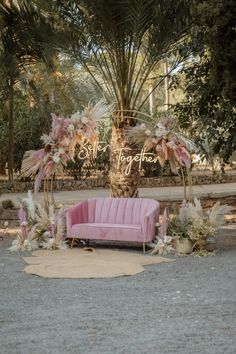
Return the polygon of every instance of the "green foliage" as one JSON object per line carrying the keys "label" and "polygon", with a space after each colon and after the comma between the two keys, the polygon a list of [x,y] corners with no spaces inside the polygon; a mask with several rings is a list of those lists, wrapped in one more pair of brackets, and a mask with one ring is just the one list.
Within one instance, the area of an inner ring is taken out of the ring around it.
{"label": "green foliage", "polygon": [[143,176],[146,177],[161,177],[162,175],[162,168],[159,162],[158,161],[155,163],[149,163],[145,161],[142,164]]}
{"label": "green foliage", "polygon": [[33,68],[29,68],[22,79],[22,87],[26,94],[30,96],[32,101],[37,105],[46,106],[50,107],[50,112],[54,112],[60,116],[69,116],[73,113],[79,110],[81,111],[88,103],[91,99],[98,101],[101,97],[91,84],[84,70],[76,65],[75,61],[68,58],[58,58],[54,62],[54,71],[49,71],[45,70],[45,66],[41,64],[37,64]]}
{"label": "green foliage", "polygon": [[[72,44],[68,51],[87,71],[109,102],[115,102],[118,111],[114,118],[115,123],[122,126],[136,123],[126,117],[132,115],[129,110],[140,110],[147,101],[149,94],[143,88],[148,78],[158,62],[171,52],[175,58],[172,69],[182,60],[182,53],[179,49],[183,46],[185,35],[189,27],[189,0],[162,0],[157,2],[153,0],[106,0],[94,1],[86,0],[81,3],[77,1],[64,1],[58,0],[54,2],[59,15],[66,25],[71,34]],[[164,78],[160,77],[155,84],[155,88],[162,82]]]}
{"label": "green foliage", "polygon": [[[21,83],[15,86],[15,92],[14,109],[15,113],[14,132],[14,167],[15,171],[19,171],[24,153],[28,150],[40,149],[42,145],[40,138],[42,134],[49,133],[51,125],[51,119],[50,114],[54,112],[59,115],[69,116],[78,110],[82,110],[92,97],[97,100],[100,97],[92,85],[88,84],[86,88],[86,78],[85,73],[75,66],[73,61],[64,59],[59,61],[55,64],[55,70],[51,73],[45,70],[45,66],[39,63],[26,71],[21,77]],[[7,106],[2,99],[0,102],[1,106],[0,123],[0,165],[4,166],[7,162],[8,148],[7,142],[8,136],[8,117]]]}
{"label": "green foliage", "polygon": [[4,200],[1,202],[3,209],[13,209],[14,207],[14,202],[13,204],[12,200]]}
{"label": "green foliage", "polygon": [[175,111],[178,115],[181,126],[189,131],[204,152],[210,155],[214,155],[218,154],[226,161],[229,159],[232,153],[236,148],[236,72],[236,35],[235,28],[236,8],[233,0],[203,0],[194,2],[193,14],[195,25],[192,30],[191,39],[189,45],[194,55],[180,74],[185,76],[186,84],[186,100],[175,107]]}
{"label": "green foliage", "polygon": [[53,21],[41,11],[34,6],[33,7],[32,1],[26,0],[21,0],[12,2],[4,1],[0,3],[0,24],[1,28],[0,37],[0,59],[1,63],[0,70],[0,75],[3,81],[2,84],[2,88],[7,87],[9,79],[12,79],[14,83],[17,81],[27,65],[35,64],[36,61],[44,61],[48,67],[53,67],[53,57],[56,52],[56,48],[63,38],[63,31],[57,27],[57,32],[55,28]]}
{"label": "green foliage", "polygon": [[[93,175],[98,175],[105,178],[108,176],[110,167],[109,157],[110,151],[109,147],[108,147],[110,139],[111,131],[111,123],[109,119],[108,119],[103,121],[103,122],[99,127],[99,142],[101,142],[101,146],[104,147],[104,151],[97,151],[94,157],[91,150],[89,154],[85,153],[89,150],[90,145],[86,147],[81,148],[77,145],[74,161],[69,161],[68,163],[67,170],[70,176],[73,176],[75,180],[84,179]],[[87,155],[87,159],[81,159],[78,157],[82,150],[84,151],[82,155]]]}
{"label": "green foliage", "polygon": [[0,161],[1,171],[4,172],[4,168],[7,161],[7,154],[8,150],[7,143],[7,137],[8,131],[7,133],[8,123],[7,118],[4,112],[3,108],[2,107],[0,118]]}
{"label": "green foliage", "polygon": [[[15,104],[15,118],[14,141],[14,149],[15,171],[19,171],[20,169],[23,156],[26,151],[29,150],[39,149],[41,146],[40,136],[44,133],[49,132],[51,123],[50,118],[49,112],[45,111],[44,107],[38,105],[34,107],[30,107],[28,101],[29,97],[23,95],[21,91],[16,91]],[[7,160],[7,136],[8,122],[7,113],[3,111],[2,118],[0,121],[0,136],[1,148],[3,156],[5,156],[5,164]]]}
{"label": "green foliage", "polygon": [[[44,62],[48,68],[52,69],[54,65],[53,61],[57,51],[58,44],[66,40],[63,29],[59,26],[55,27],[53,19],[34,5],[31,0],[16,0],[14,1],[1,1],[0,4],[0,92],[0,99],[8,101],[9,108],[8,113],[8,148],[7,152],[8,160],[8,173],[9,179],[13,179],[14,157],[13,139],[14,123],[14,92],[15,84],[21,80],[22,75],[25,71],[27,67],[34,65],[38,61]],[[0,151],[0,159],[2,155],[2,151]],[[2,171],[3,166],[0,166]]]}
{"label": "green foliage", "polygon": [[[91,171],[88,163],[86,160],[82,160],[77,157],[78,152],[79,152],[77,148],[76,147],[76,152],[73,161],[72,160],[68,161],[67,168],[68,174],[76,180],[83,180],[91,176]],[[86,163],[86,167],[85,165]]]}
{"label": "green foliage", "polygon": [[109,149],[104,152],[102,152],[98,153],[97,157],[93,158],[91,153],[90,157],[83,160],[79,158],[78,157],[78,156],[81,151],[82,150],[78,147],[77,146],[76,153],[74,159],[74,161],[69,161],[67,166],[67,170],[68,174],[74,178],[76,180],[82,180],[92,176],[97,176],[103,178],[104,176],[104,183],[106,180],[107,175],[108,177],[110,165],[109,160]]}
{"label": "green foliage", "polygon": [[172,237],[175,238],[181,238],[179,239],[185,238],[189,239],[188,230],[190,224],[189,221],[184,222],[181,220],[180,219],[178,215],[174,215],[168,223],[168,229],[167,234]]}

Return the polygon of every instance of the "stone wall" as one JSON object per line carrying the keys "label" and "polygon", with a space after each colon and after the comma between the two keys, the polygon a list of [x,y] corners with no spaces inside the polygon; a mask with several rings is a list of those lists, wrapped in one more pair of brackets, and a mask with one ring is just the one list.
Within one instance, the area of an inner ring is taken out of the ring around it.
{"label": "stone wall", "polygon": [[[54,181],[54,190],[57,191],[84,190],[88,189],[105,188],[109,188],[109,180],[104,178],[88,178],[82,181],[78,181],[71,179],[62,179]],[[181,186],[182,182],[181,177],[177,176],[164,176],[160,178],[152,177],[142,177],[140,180],[139,187],[147,187],[145,188],[168,186]],[[23,182],[18,180],[11,182],[0,182],[0,193],[22,192],[26,192],[34,189],[34,182]],[[210,184],[217,183],[236,183],[236,175],[232,175],[216,176],[214,177],[205,175],[207,176],[193,176],[192,179],[194,185]]]}
{"label": "stone wall", "polygon": [[[148,187],[181,186],[183,185],[181,176],[164,176],[159,178],[151,177],[145,178],[147,177],[142,177],[140,183],[140,187]],[[193,185],[215,184],[220,183],[218,184],[225,183],[236,183],[236,174],[234,175],[226,175],[222,176],[218,175],[213,177],[209,175],[192,176],[192,181]]]}

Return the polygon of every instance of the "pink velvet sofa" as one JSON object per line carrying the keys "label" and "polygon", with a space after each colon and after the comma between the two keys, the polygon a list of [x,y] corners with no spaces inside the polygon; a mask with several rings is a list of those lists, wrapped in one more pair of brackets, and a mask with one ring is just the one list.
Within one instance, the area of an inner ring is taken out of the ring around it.
{"label": "pink velvet sofa", "polygon": [[151,199],[135,198],[95,198],[81,202],[68,210],[66,216],[67,238],[87,240],[105,240],[118,241],[139,242],[143,244],[144,253],[145,251],[145,243],[152,241],[155,235],[155,225],[159,218],[159,210],[160,206],[159,202]]}

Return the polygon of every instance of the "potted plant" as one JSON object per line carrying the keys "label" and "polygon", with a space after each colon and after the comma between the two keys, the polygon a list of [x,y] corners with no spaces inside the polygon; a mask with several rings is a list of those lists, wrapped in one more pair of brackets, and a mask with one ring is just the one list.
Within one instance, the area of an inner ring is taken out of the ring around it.
{"label": "potted plant", "polygon": [[206,249],[207,241],[208,238],[214,236],[218,228],[224,222],[224,215],[232,210],[232,207],[225,205],[220,205],[220,202],[216,202],[211,209],[203,209],[199,199],[195,198],[193,202],[189,202],[183,201],[178,214],[171,216],[168,226],[168,233],[174,240],[174,244],[175,248],[178,253],[190,253],[194,250],[200,252]]}
{"label": "potted plant", "polygon": [[189,222],[186,221],[181,219],[181,218],[179,214],[177,215],[173,215],[170,219],[169,223],[168,224],[168,235],[172,236],[174,247],[176,251],[176,252],[181,253],[188,254],[192,252],[193,248],[193,242],[189,237],[188,232]]}

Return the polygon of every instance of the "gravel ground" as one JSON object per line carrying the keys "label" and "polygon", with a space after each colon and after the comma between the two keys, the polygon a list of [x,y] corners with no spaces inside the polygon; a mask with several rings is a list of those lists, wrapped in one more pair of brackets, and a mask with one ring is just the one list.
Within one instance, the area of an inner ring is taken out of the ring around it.
{"label": "gravel ground", "polygon": [[99,354],[143,353],[158,354],[236,354],[236,261],[235,263],[236,247],[227,247],[218,252],[215,257],[180,257],[174,263],[147,266],[144,272],[134,276],[110,279],[76,280],[47,279],[25,274],[22,270],[25,264],[21,254],[12,254],[7,250],[9,239],[0,242],[0,354],[7,354],[79,354]]}

